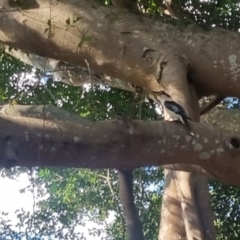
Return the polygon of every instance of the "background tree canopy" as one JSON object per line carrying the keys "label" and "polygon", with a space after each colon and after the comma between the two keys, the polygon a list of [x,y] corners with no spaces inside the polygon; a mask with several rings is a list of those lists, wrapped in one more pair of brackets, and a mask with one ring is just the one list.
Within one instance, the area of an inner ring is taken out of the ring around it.
{"label": "background tree canopy", "polygon": [[[104,233],[98,229],[89,229],[90,234],[101,237],[99,239],[120,240],[127,239],[124,219],[120,201],[118,197],[118,179],[116,170],[99,170],[46,167],[37,167],[29,169],[18,167],[9,170],[1,169],[1,176],[14,178],[24,172],[28,173],[32,185],[27,187],[23,191],[32,191],[37,204],[33,214],[20,210],[16,213],[19,222],[17,229],[8,221],[5,212],[1,213],[0,239],[85,239],[81,234],[77,235],[74,229],[80,225],[84,226],[87,221],[92,221],[102,226]],[[97,121],[117,118],[120,111],[134,119],[149,120],[160,120],[160,116],[156,116],[153,108],[141,93],[127,91],[102,85],[86,85],[77,87],[68,85],[61,82],[53,76],[54,72],[36,69],[32,66],[23,63],[9,55],[5,52],[6,46],[2,45],[0,55],[0,99],[15,104],[31,105],[50,104],[89,119]],[[161,18],[174,24],[180,24],[184,26],[194,22],[209,30],[213,27],[219,27],[238,32],[240,28],[239,17],[239,1],[185,1],[181,0],[175,1],[139,0],[138,4],[141,12],[152,18]],[[160,167],[146,167],[134,171],[134,185],[135,201],[140,213],[144,231],[145,238],[149,240],[157,239],[160,208],[163,189],[163,173]],[[217,232],[217,239],[221,240],[228,239],[240,239],[240,192],[239,187],[227,186],[211,179],[209,187],[215,218],[214,222]],[[222,104],[232,108],[239,109],[239,98],[227,98]],[[112,5],[110,1],[97,1],[103,5]],[[114,213],[114,217],[110,224],[107,220],[111,213]],[[47,196],[44,200],[38,201],[38,197]],[[9,0],[10,3],[19,2]],[[66,24],[70,25],[67,20]]]}

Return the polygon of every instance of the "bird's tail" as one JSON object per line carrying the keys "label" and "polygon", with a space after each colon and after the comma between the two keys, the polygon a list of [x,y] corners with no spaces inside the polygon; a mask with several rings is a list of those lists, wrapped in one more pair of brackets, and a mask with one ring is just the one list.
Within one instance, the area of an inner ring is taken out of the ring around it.
{"label": "bird's tail", "polygon": [[195,135],[192,130],[189,124],[189,122],[188,118],[182,117],[182,120],[188,132],[191,136],[195,136]]}

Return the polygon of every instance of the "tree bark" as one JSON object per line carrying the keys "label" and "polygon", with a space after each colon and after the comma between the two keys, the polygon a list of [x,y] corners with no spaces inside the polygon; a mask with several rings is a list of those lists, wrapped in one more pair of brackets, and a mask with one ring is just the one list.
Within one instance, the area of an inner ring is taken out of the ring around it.
{"label": "tree bark", "polygon": [[[160,72],[160,65],[164,64],[166,55],[173,54],[183,57],[190,62],[189,77],[200,91],[206,94],[213,94],[225,96],[240,96],[239,73],[238,73],[240,54],[240,34],[216,28],[207,31],[193,24],[184,27],[170,23],[164,23],[160,19],[149,19],[112,7],[101,6],[90,0],[58,2],[54,6],[43,0],[38,0],[40,8],[24,11],[13,11],[6,8],[1,10],[0,19],[0,41],[4,44],[24,51],[86,67],[89,65],[92,70],[112,76],[146,88],[150,91],[159,91],[161,87],[157,82]],[[144,57],[147,48],[152,54],[148,57]],[[69,18],[74,27],[70,27],[66,22]],[[225,48],[231,40],[231,48]]]}
{"label": "tree bark", "polygon": [[144,238],[142,226],[138,212],[138,211],[134,202],[133,187],[133,170],[118,170],[119,176],[119,195],[122,205],[126,223],[127,227],[128,239],[131,240],[144,240]]}
{"label": "tree bark", "polygon": [[[92,122],[81,118],[77,121],[78,117],[70,114],[68,118],[65,114],[63,122],[43,106],[37,106],[38,109],[42,108],[43,119],[37,119],[42,117],[38,114],[39,110],[34,113],[34,106],[24,106],[25,110],[20,113],[28,115],[32,112],[31,117],[24,117],[13,115],[5,115],[4,108],[0,116],[0,123],[1,127],[0,132],[2,146],[11,139],[15,146],[12,150],[16,153],[18,165],[23,166],[51,166],[76,167],[130,169],[146,166],[153,166],[184,163],[189,164],[198,165],[202,167],[212,176],[226,183],[239,185],[240,166],[238,155],[240,150],[239,143],[240,136],[236,135],[229,135],[229,133],[210,126],[196,123],[192,123],[191,125],[197,138],[191,140],[186,134],[185,129],[180,124],[172,122],[146,121],[132,121],[133,127],[128,127],[115,121]],[[4,148],[0,148],[0,153],[1,159],[0,166],[3,167],[6,159]]]}
{"label": "tree bark", "polygon": [[201,220],[202,225],[204,232],[204,239],[211,239],[215,240],[216,238],[216,231],[213,222],[214,218],[213,211],[211,207],[211,200],[209,191],[207,178],[198,174],[194,179],[194,187],[195,185],[194,193],[196,197],[197,207],[198,205],[198,210]]}
{"label": "tree bark", "polygon": [[21,51],[13,49],[12,48],[10,52],[7,48],[6,51],[7,53],[25,63],[26,63],[43,71],[50,73],[59,80],[69,85],[76,86],[82,86],[85,84],[100,84],[111,87],[133,92],[135,91],[134,86],[127,82],[119,79],[108,76],[105,74],[100,74],[93,71],[87,67],[81,67],[77,65],[53,59],[43,57],[33,54],[27,54]]}
{"label": "tree bark", "polygon": [[181,208],[181,204],[178,193],[177,187],[173,179],[174,179],[175,171],[168,170],[164,170],[164,193],[162,197],[162,203],[161,210],[160,215],[161,213],[159,232],[158,239],[161,240],[177,240],[186,239],[186,233],[183,218],[183,213]]}
{"label": "tree bark", "polygon": [[[206,220],[209,225],[207,232],[204,226],[204,220],[201,216],[200,210],[203,208],[211,212],[211,205],[206,203],[210,203],[210,198],[209,194],[203,195],[206,199],[205,204],[201,205],[202,201],[196,201],[202,199],[203,196],[200,195],[203,191],[199,192],[196,196],[194,189],[196,189],[196,179],[197,175],[193,176],[191,173],[183,172],[171,172],[172,180],[175,183],[164,188],[171,192],[175,192],[177,189],[177,193],[175,201],[179,201],[179,205],[181,206],[182,214],[181,214],[184,221],[183,229],[175,227],[170,236],[168,232],[161,231],[163,229],[174,223],[170,220],[175,216],[172,212],[168,211],[166,215],[161,214],[161,221],[159,240],[164,239],[170,239],[177,236],[180,239],[200,239],[215,239],[215,231],[209,231],[214,229],[213,224],[213,218],[209,218],[213,215],[204,215],[210,219]],[[172,56],[166,62],[162,72],[162,77],[160,80],[162,85],[175,101],[181,105],[188,113],[191,118],[195,121],[199,121],[200,114],[197,95],[193,85],[188,86],[187,76],[188,70],[188,65],[186,61],[180,57]],[[206,181],[202,181],[204,178],[198,178],[203,189],[208,190],[208,186]],[[170,175],[169,170],[165,170],[167,175]],[[181,233],[185,232],[186,237]],[[165,113],[165,118],[168,118]]]}
{"label": "tree bark", "polygon": [[207,114],[206,114],[201,117],[203,123],[212,125],[236,134],[240,133],[240,124],[239,126],[240,118],[240,111],[237,109],[228,109],[225,107],[218,107],[214,109]]}

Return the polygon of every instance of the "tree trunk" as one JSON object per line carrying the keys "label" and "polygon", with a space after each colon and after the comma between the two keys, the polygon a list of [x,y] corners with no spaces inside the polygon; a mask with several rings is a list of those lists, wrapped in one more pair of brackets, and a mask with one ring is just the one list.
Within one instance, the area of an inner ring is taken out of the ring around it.
{"label": "tree trunk", "polygon": [[133,171],[131,170],[118,170],[119,176],[119,195],[122,205],[126,223],[127,227],[128,239],[131,240],[144,240],[143,230],[142,227],[142,223],[141,225],[139,214],[134,202],[133,187]]}
{"label": "tree trunk", "polygon": [[[165,210],[161,215],[161,219],[159,240],[170,239],[185,239],[186,237],[190,240],[199,239],[215,239],[215,235],[213,221],[213,215],[209,214],[205,215],[205,218],[201,218],[202,214],[200,210],[206,210],[211,212],[210,199],[209,200],[210,195],[205,194],[201,197],[201,193],[206,193],[208,189],[207,181],[204,181],[204,177],[198,179],[196,173],[194,177],[191,173],[181,172],[174,172],[167,169],[165,174],[168,178],[172,177],[173,179],[166,181],[165,185],[170,181],[174,182],[170,185],[166,185],[164,193],[168,196],[163,198],[165,199],[169,198],[168,193],[172,193],[177,191],[177,194],[171,194],[172,198],[175,197],[173,202],[179,202],[178,207],[178,213],[182,211],[181,215],[185,224],[180,229],[179,223],[175,221],[171,221],[175,216],[175,212]],[[194,121],[199,121],[200,115],[197,96],[194,88],[192,85],[188,86],[188,81],[187,77],[188,69],[188,64],[184,59],[172,55],[166,63],[162,71],[161,80],[160,78],[162,84],[168,93],[172,96],[173,100],[180,104]],[[195,192],[197,182],[204,191]],[[168,207],[174,199],[168,199]],[[208,223],[206,228],[204,228],[204,220]],[[170,118],[165,111],[165,119]],[[171,229],[171,233],[165,230],[169,228]],[[205,198],[204,205],[201,199]],[[164,201],[164,206],[162,209],[167,206]],[[188,133],[186,130],[186,136]],[[171,226],[175,224],[177,226]],[[194,139],[195,137],[190,136]]]}

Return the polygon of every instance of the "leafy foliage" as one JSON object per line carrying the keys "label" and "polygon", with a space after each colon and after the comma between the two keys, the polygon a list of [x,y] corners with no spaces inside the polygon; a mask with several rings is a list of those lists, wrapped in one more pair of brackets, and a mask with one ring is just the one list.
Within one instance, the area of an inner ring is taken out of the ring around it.
{"label": "leafy foliage", "polygon": [[240,233],[240,201],[239,203],[240,195],[240,188],[231,186],[226,186],[220,183],[211,181],[211,189],[210,194],[211,192],[213,210],[215,215],[215,224],[218,234],[217,239],[221,240],[234,239],[239,239]]}

